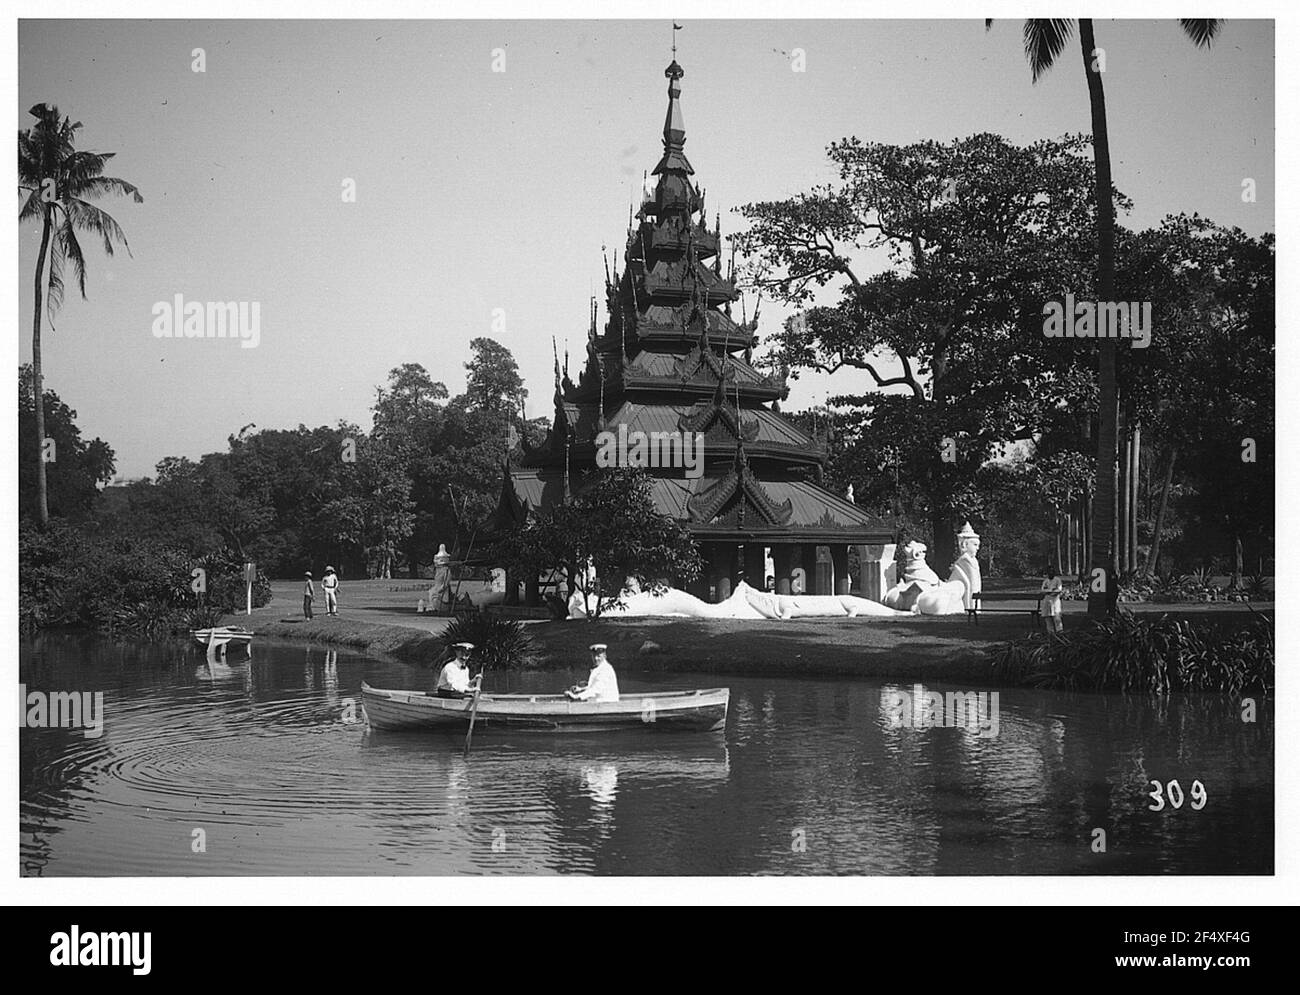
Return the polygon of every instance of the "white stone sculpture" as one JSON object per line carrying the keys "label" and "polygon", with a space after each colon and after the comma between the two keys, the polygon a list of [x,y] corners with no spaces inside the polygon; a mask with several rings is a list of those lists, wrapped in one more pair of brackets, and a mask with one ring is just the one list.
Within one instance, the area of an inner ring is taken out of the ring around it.
{"label": "white stone sculpture", "polygon": [[450,585],[451,577],[451,555],[447,552],[445,544],[440,544],[439,550],[434,557],[434,575],[432,584],[428,592],[429,611],[437,613],[451,606],[452,594]]}
{"label": "white stone sculpture", "polygon": [[[662,616],[669,617],[743,619],[753,620],[816,617],[852,617],[863,616],[883,618],[906,617],[907,613],[892,610],[872,601],[852,596],[785,596],[760,591],[741,581],[729,598],[717,605],[703,601],[686,592],[671,588],[658,596],[649,592],[623,593],[623,607],[604,609],[602,617]],[[569,602],[570,617],[577,618],[586,615],[581,596],[576,594]]]}
{"label": "white stone sculpture", "polygon": [[962,596],[965,589],[961,582],[940,582],[938,575],[929,567],[925,560],[927,545],[913,540],[904,547],[903,578],[886,592],[883,601],[887,607],[916,614],[954,614],[964,611]]}
{"label": "white stone sculpture", "polygon": [[981,594],[981,574],[977,556],[980,545],[980,536],[972,528],[970,523],[966,522],[962,530],[957,536],[959,556],[952,568],[949,579],[950,582],[960,582],[963,586],[963,608],[969,609],[978,607],[973,595]]}

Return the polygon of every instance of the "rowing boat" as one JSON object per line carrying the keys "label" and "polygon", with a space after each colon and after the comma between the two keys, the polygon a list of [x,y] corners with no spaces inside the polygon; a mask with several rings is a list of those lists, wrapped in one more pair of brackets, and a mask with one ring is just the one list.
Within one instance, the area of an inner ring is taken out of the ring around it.
{"label": "rowing boat", "polygon": [[[710,731],[724,729],[730,689],[719,688],[680,692],[659,692],[624,695],[618,702],[574,701],[563,695],[480,694],[474,731],[606,732],[626,729]],[[371,729],[396,730],[456,731],[468,726],[473,698],[440,698],[430,692],[378,689],[362,683],[362,698],[366,717]]]}
{"label": "rowing boat", "polygon": [[194,629],[190,631],[191,636],[201,645],[214,649],[224,649],[226,644],[233,643],[238,645],[249,646],[254,635],[253,631],[237,626],[220,626],[208,628]]}

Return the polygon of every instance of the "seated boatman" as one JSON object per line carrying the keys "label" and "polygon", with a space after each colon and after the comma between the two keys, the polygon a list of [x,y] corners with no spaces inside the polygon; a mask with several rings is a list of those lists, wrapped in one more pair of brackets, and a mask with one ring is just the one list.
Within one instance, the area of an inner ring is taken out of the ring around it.
{"label": "seated boatman", "polygon": [[593,663],[586,685],[577,685],[564,693],[572,700],[606,702],[616,702],[620,700],[617,678],[614,669],[606,658],[607,644],[597,643],[590,646]]}
{"label": "seated boatman", "polygon": [[472,681],[469,675],[469,658],[475,646],[468,642],[460,642],[453,645],[455,657],[444,666],[440,674],[435,692],[436,696],[446,698],[462,698],[471,697],[481,686],[482,674],[477,675]]}

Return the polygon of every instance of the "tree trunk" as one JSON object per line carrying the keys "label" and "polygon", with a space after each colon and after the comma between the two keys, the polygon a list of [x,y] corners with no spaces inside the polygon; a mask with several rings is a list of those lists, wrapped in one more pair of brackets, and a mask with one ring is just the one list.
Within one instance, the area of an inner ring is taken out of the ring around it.
{"label": "tree trunk", "polygon": [[[1098,339],[1099,419],[1093,533],[1092,568],[1104,571],[1104,593],[1089,589],[1088,614],[1096,616],[1114,613],[1118,597],[1117,559],[1114,538],[1115,514],[1118,401],[1116,340],[1109,338]],[[1092,65],[1095,43],[1092,19],[1081,18],[1079,22],[1082,53],[1089,92],[1095,167],[1095,190],[1099,251],[1097,282],[1097,303],[1111,303],[1114,287],[1114,218],[1111,169],[1104,93],[1101,74]]]}
{"label": "tree trunk", "polygon": [[1153,533],[1151,550],[1143,571],[1143,576],[1148,577],[1157,568],[1161,542],[1161,535],[1167,507],[1178,449],[1176,445],[1171,448],[1153,528]]}
{"label": "tree trunk", "polygon": [[1127,570],[1129,539],[1130,505],[1129,473],[1131,462],[1131,436],[1128,429],[1128,419],[1121,411],[1118,426],[1118,435],[1119,461],[1116,485],[1117,496],[1116,501],[1117,516],[1115,529],[1118,567],[1121,573]]}
{"label": "tree trunk", "polygon": [[33,350],[33,384],[37,441],[38,516],[41,527],[47,526],[49,521],[47,482],[44,448],[45,430],[41,336],[43,297],[43,277],[52,228],[52,213],[48,204],[44,210],[42,238],[39,250],[34,283]]}
{"label": "tree trunk", "polygon": [[1058,572],[1068,569],[1062,566],[1063,560],[1063,547],[1062,534],[1065,533],[1064,548],[1068,549],[1069,517],[1067,512],[1063,514],[1058,509],[1056,513],[1055,548],[1055,564]]}
{"label": "tree trunk", "polygon": [[951,503],[945,499],[934,503],[931,518],[931,528],[933,539],[933,546],[928,552],[927,561],[929,565],[941,579],[946,579],[955,557],[956,531]]}
{"label": "tree trunk", "polygon": [[1085,488],[1083,500],[1083,540],[1082,545],[1083,557],[1079,572],[1081,579],[1086,572],[1085,567],[1093,561],[1093,521],[1094,503],[1091,489]]}
{"label": "tree trunk", "polygon": [[1138,567],[1140,482],[1141,422],[1135,419],[1131,432],[1129,474],[1129,511],[1130,517],[1128,531],[1129,542],[1127,572],[1135,573]]}

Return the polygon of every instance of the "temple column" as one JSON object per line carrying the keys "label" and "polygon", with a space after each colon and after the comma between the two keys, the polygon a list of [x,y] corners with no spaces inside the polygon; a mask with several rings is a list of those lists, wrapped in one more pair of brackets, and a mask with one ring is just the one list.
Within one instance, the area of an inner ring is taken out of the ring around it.
{"label": "temple column", "polygon": [[795,547],[789,544],[780,544],[772,546],[772,553],[774,562],[776,593],[784,595],[792,594],[792,582],[795,565]]}
{"label": "temple column", "polygon": [[817,548],[815,544],[805,543],[800,546],[800,564],[804,577],[803,593],[812,595],[824,593],[818,589],[817,570]]}
{"label": "temple column", "polygon": [[861,577],[861,596],[877,602],[882,601],[884,593],[897,583],[897,571],[895,561],[896,543],[878,545],[859,545],[859,554]]}
{"label": "temple column", "polygon": [[765,590],[765,547],[762,543],[747,542],[744,547],[743,559],[744,579],[749,586],[760,591]]}
{"label": "temple column", "polygon": [[849,552],[847,544],[836,544],[829,547],[832,565],[833,585],[833,593],[837,595],[848,595],[851,590],[851,579],[849,571]]}
{"label": "temple column", "polygon": [[736,570],[736,543],[710,543],[709,566],[709,581],[714,590],[714,602],[719,603],[730,597],[732,592],[733,576]]}

